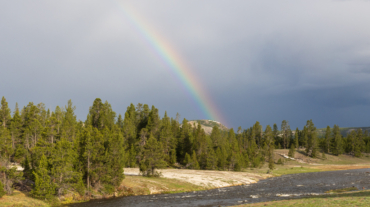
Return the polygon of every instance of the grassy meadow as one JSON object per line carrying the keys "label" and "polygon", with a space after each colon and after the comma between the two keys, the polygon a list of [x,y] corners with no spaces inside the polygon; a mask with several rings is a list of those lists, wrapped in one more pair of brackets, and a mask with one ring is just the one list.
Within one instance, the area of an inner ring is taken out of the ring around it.
{"label": "grassy meadow", "polygon": [[28,195],[23,192],[22,192],[15,190],[13,194],[14,195],[5,195],[1,198],[0,199],[0,207],[50,207],[50,204],[47,203],[43,201],[29,197]]}

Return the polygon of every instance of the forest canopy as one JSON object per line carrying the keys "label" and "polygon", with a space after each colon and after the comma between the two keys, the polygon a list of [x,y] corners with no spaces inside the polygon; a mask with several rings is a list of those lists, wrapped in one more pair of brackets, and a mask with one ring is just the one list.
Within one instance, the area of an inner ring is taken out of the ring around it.
{"label": "forest canopy", "polygon": [[[161,119],[157,107],[144,104],[130,105],[123,116],[115,113],[109,103],[98,98],[92,103],[85,121],[78,121],[74,112],[76,108],[70,99],[65,107],[57,107],[53,110],[47,109],[43,103],[35,104],[31,102],[20,109],[17,103],[12,113],[6,100],[2,96],[0,112],[0,196],[5,193],[11,194],[15,183],[19,183],[26,180],[34,183],[31,193],[34,197],[45,198],[63,195],[71,191],[77,192],[83,195],[88,194],[92,191],[108,194],[116,192],[124,177],[124,167],[139,167],[143,176],[159,176],[157,169],[170,167],[209,170],[230,170],[239,171],[245,168],[256,168],[268,163],[269,169],[274,169],[274,149],[291,149],[294,156],[294,148],[303,148],[311,157],[318,157],[320,151],[337,155],[345,153],[360,157],[362,153],[370,151],[369,134],[365,131],[352,131],[346,138],[340,134],[339,127],[335,125],[332,130],[328,125],[324,138],[318,138],[316,128],[310,119],[302,129],[291,130],[288,121],[283,120],[279,131],[277,124],[267,125],[264,129],[258,121],[252,126],[246,129],[238,128],[236,133],[233,128],[225,130],[214,125],[210,134],[206,134],[199,123],[192,125],[186,118],[180,122],[178,114],[175,118],[170,118],[166,111]],[[10,163],[20,163],[24,169],[23,172],[17,172]]]}

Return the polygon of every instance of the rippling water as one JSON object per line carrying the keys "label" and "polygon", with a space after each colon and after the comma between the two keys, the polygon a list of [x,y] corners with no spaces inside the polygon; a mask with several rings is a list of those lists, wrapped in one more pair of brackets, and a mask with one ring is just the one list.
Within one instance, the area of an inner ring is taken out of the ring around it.
{"label": "rippling water", "polygon": [[286,199],[290,197],[298,197],[322,194],[328,190],[344,188],[353,186],[359,189],[370,189],[370,169],[358,169],[356,170],[335,171],[307,173],[288,175],[266,179],[254,184],[240,186],[221,188],[212,190],[173,194],[150,195],[140,196],[132,196],[109,199],[101,200],[95,200],[84,203],[69,205],[72,207],[115,207],[128,206],[133,207],[162,206],[227,206],[247,203],[251,203]]}

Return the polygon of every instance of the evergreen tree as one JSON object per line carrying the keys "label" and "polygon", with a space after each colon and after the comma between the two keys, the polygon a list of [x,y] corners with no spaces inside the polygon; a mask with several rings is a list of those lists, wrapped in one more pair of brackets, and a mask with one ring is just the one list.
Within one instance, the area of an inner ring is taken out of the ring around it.
{"label": "evergreen tree", "polygon": [[284,164],[281,158],[280,157],[277,163],[277,164],[284,165]]}
{"label": "evergreen tree", "polygon": [[0,122],[3,128],[5,128],[10,124],[11,116],[11,112],[8,106],[8,104],[4,96],[3,96],[1,101],[0,114]]}
{"label": "evergreen tree", "polygon": [[9,128],[4,128],[0,127],[0,153],[1,157],[5,158],[6,166],[10,163],[11,156],[14,152],[14,148],[12,146],[12,142],[11,135],[8,129]]}
{"label": "evergreen tree", "polygon": [[105,142],[105,161],[104,163],[105,167],[105,171],[101,178],[102,181],[105,185],[105,189],[108,193],[112,193],[116,187],[119,187],[121,183],[125,176],[123,170],[125,161],[124,158],[124,150],[123,145],[124,139],[118,127],[114,127],[109,133],[108,138]]}
{"label": "evergreen tree", "polygon": [[217,168],[217,157],[214,151],[210,146],[208,149],[208,152],[206,160],[206,165],[205,169],[209,170],[213,170]]}
{"label": "evergreen tree", "polygon": [[338,156],[339,155],[343,153],[343,144],[342,135],[340,133],[339,126],[335,125],[334,124],[333,131],[333,132],[331,140],[332,147],[331,151],[333,154]]}
{"label": "evergreen tree", "polygon": [[190,155],[187,153],[186,152],[184,160],[184,164],[186,168],[189,168],[192,162]]}
{"label": "evergreen tree", "polygon": [[212,131],[210,137],[212,141],[213,146],[216,147],[220,147],[220,146],[222,143],[222,138],[220,130],[216,124],[214,127],[213,125]]}
{"label": "evergreen tree", "polygon": [[289,144],[289,140],[290,130],[291,132],[290,127],[288,121],[284,120],[283,119],[281,126],[281,130],[283,141],[283,148],[286,149]]}
{"label": "evergreen tree", "polygon": [[156,140],[152,134],[150,134],[149,138],[144,148],[143,158],[141,159],[140,168],[140,172],[145,176],[159,176],[159,175],[155,170],[159,168],[162,168],[166,166],[166,164],[164,160],[163,149],[162,145]]}
{"label": "evergreen tree", "polygon": [[299,131],[298,126],[295,131],[295,138],[294,143],[297,149],[299,149]]}
{"label": "evergreen tree", "polygon": [[32,195],[38,198],[51,198],[51,196],[55,194],[55,187],[51,181],[49,174],[48,176],[47,161],[45,155],[43,155],[40,160],[39,167],[35,170],[34,174],[35,178],[35,186],[33,190],[31,192]]}
{"label": "evergreen tree", "polygon": [[132,106],[128,107],[126,112],[125,113],[123,122],[122,127],[123,135],[129,147],[136,144],[136,135],[137,133],[135,124],[136,116],[134,111],[135,109],[135,107],[132,108],[133,104]]}
{"label": "evergreen tree", "polygon": [[[71,142],[76,138],[76,131],[77,121],[74,112],[76,108],[73,104],[71,100],[69,100],[67,106],[65,106],[65,111],[62,117],[62,122],[61,127],[60,138],[63,138]],[[50,121],[51,121],[51,130],[52,130],[50,135],[52,140],[53,140],[54,132],[55,134],[54,129],[57,123],[57,121],[55,115],[54,115]]]}
{"label": "evergreen tree", "polygon": [[288,156],[294,158],[295,152],[295,148],[294,144],[291,144],[290,151],[289,149]]}
{"label": "evergreen tree", "polygon": [[193,151],[192,158],[192,167],[191,165],[192,169],[200,169],[200,168],[197,158],[195,151]]}
{"label": "evergreen tree", "polygon": [[241,165],[241,161],[239,149],[238,143],[235,137],[236,136],[232,137],[233,140],[231,144],[229,158],[228,156],[229,169],[237,171],[240,171]]}
{"label": "evergreen tree", "polygon": [[153,106],[149,114],[148,119],[148,123],[146,127],[148,129],[149,133],[153,134],[153,136],[157,136],[157,134],[160,128],[160,121],[158,113],[158,109]]}
{"label": "evergreen tree", "polygon": [[76,151],[73,148],[73,143],[70,142],[63,138],[59,141],[58,141],[55,146],[51,155],[50,160],[51,169],[50,171],[51,179],[54,181],[58,196],[63,195],[70,189],[78,189],[82,187],[77,185],[82,183],[82,174],[74,169],[74,159],[76,159],[77,155]]}
{"label": "evergreen tree", "polygon": [[268,149],[268,153],[267,153],[269,165],[269,169],[272,170],[274,169],[274,154],[273,152],[274,148],[274,144],[275,142],[273,136],[273,131],[271,129],[270,125],[267,125],[265,131],[265,137],[266,145]]}
{"label": "evergreen tree", "polygon": [[13,183],[18,182],[22,180],[23,173],[19,173],[17,172],[15,167],[11,168],[7,167],[0,167],[0,182],[2,179],[3,187],[3,188],[8,195],[11,195],[13,192]]}
{"label": "evergreen tree", "polygon": [[357,157],[361,157],[362,155],[362,153],[363,149],[362,149],[365,144],[363,141],[363,137],[362,139],[363,134],[361,128],[357,130],[357,133],[355,137],[354,144],[354,156]]}
{"label": "evergreen tree", "polygon": [[311,150],[311,157],[315,158],[316,156],[317,158],[318,147],[318,143],[316,131],[316,128],[313,123],[312,120],[308,120],[306,126],[306,133],[308,138],[307,142],[307,146],[306,151],[308,154]]}
{"label": "evergreen tree", "polygon": [[[171,158],[170,153],[173,149],[175,153],[177,141],[173,135],[172,132],[170,120],[168,116],[166,111],[165,114],[162,120],[162,122],[160,132],[159,140],[162,144],[165,156],[165,160],[166,160],[168,164],[173,164],[177,161],[175,160],[171,161]],[[171,155],[173,156],[177,155],[175,154]]]}
{"label": "evergreen tree", "polygon": [[343,141],[340,132],[339,126],[335,125],[334,124],[332,137],[331,140],[332,147],[331,145],[331,151],[333,154],[338,156],[339,155],[343,153]]}
{"label": "evergreen tree", "polygon": [[330,146],[331,136],[331,131],[330,126],[327,126],[325,136],[325,144],[324,151],[327,153],[329,153]]}
{"label": "evergreen tree", "polygon": [[322,153],[322,159],[324,159],[325,161],[326,157],[324,150]]}
{"label": "evergreen tree", "polygon": [[217,148],[216,153],[218,156],[218,162],[217,166],[218,164],[218,169],[221,170],[225,170],[227,165],[228,165],[227,160],[227,156],[228,158],[227,152],[224,147],[220,148]]}

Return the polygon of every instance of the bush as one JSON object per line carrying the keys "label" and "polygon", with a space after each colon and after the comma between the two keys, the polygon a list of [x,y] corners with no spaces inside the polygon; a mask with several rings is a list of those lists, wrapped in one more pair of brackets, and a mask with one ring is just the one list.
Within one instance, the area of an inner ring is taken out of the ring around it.
{"label": "bush", "polygon": [[284,165],[284,164],[281,158],[280,157],[277,163],[277,164]]}
{"label": "bush", "polygon": [[6,193],[4,189],[4,186],[2,182],[1,181],[0,179],[0,197],[1,199],[3,195],[4,196]]}
{"label": "bush", "polygon": [[326,156],[324,150],[322,153],[322,159],[326,159]]}

